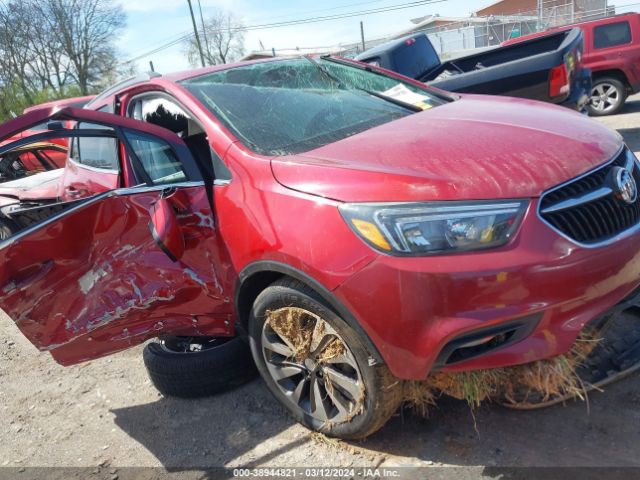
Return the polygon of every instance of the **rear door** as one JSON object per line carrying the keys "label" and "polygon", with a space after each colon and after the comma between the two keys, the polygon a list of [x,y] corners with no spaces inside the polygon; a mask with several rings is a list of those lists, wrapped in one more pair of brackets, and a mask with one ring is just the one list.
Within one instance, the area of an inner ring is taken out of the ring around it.
{"label": "rear door", "polygon": [[[0,155],[31,141],[41,141],[51,138],[68,138],[71,149],[78,138],[112,138],[120,169],[133,169],[140,185],[97,193],[81,199],[34,206],[24,205],[1,211],[16,225],[16,233],[0,244],[0,306],[38,349],[48,351],[62,364],[71,364],[105,355],[140,343],[149,338],[167,333],[178,335],[232,335],[230,293],[233,281],[224,247],[216,233],[212,196],[206,169],[198,167],[182,140],[175,134],[157,126],[105,113],[70,108],[57,111],[37,110],[0,126],[0,140],[38,123],[49,122],[48,131],[1,146]],[[166,225],[172,225],[170,242],[162,236]],[[179,254],[173,255],[170,246],[180,243]],[[71,121],[80,128],[66,128]]]}
{"label": "rear door", "polygon": [[633,55],[637,49],[637,43],[639,39],[634,37],[638,34],[632,27],[629,17],[613,17],[600,22],[591,28],[588,40],[589,44],[589,51],[586,60],[591,68],[596,72],[605,69],[612,69],[619,68],[624,70],[627,66],[632,64]]}

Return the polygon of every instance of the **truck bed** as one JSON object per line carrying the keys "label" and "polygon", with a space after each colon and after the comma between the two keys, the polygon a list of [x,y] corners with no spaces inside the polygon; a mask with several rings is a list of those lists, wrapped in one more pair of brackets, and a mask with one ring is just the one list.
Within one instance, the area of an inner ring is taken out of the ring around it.
{"label": "truck bed", "polygon": [[522,97],[556,103],[564,101],[567,97],[550,99],[548,86],[550,70],[564,63],[568,54],[582,50],[582,33],[578,28],[567,31],[559,32],[513,45],[502,47],[449,61],[428,72],[419,79],[434,86],[445,90],[469,93],[493,94]]}
{"label": "truck bed", "polygon": [[455,92],[512,96],[537,100],[564,105],[581,111],[587,104],[591,88],[590,70],[582,68],[583,33],[579,28],[566,31],[556,32],[512,45],[498,47],[442,63],[427,34],[421,33],[391,41],[373,48],[357,56],[357,60],[400,73],[444,90]]}

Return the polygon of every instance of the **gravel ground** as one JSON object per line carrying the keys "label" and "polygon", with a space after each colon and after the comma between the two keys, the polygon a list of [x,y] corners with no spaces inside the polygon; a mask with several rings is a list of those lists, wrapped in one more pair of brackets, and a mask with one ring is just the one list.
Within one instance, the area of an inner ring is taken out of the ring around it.
{"label": "gravel ground", "polygon": [[[463,402],[445,399],[427,420],[404,411],[391,420],[380,432],[363,442],[343,443],[312,434],[292,421],[258,380],[234,391],[211,398],[193,401],[162,398],[154,389],[145,374],[140,348],[74,367],[62,368],[46,354],[39,354],[6,316],[0,315],[0,467],[72,466],[89,467],[116,480],[120,468],[132,466],[157,466],[172,470],[197,470],[208,467],[363,466],[478,466],[470,476],[490,475],[495,466],[640,466],[640,376],[636,375],[590,396],[590,410],[583,401],[535,412],[517,412],[490,405],[480,408],[473,417]],[[640,152],[640,95],[628,104],[623,114],[600,121],[619,130],[635,152]]]}

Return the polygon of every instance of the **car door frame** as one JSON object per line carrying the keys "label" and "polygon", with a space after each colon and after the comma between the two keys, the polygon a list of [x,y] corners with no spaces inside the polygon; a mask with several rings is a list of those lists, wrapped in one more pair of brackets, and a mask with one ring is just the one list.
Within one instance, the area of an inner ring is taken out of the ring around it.
{"label": "car door frame", "polygon": [[[42,236],[40,231],[50,227],[56,222],[64,221],[64,217],[110,197],[159,192],[159,198],[171,195],[181,188],[204,189],[211,180],[200,169],[185,143],[174,133],[159,126],[117,115],[81,109],[68,108],[63,110],[39,109],[0,126],[0,138],[14,136],[15,132],[28,129],[31,125],[46,122],[58,122],[49,125],[50,130],[25,138],[21,138],[0,147],[0,152],[13,150],[21,145],[46,138],[96,136],[117,138],[126,151],[127,159],[121,157],[122,162],[129,161],[132,167],[137,163],[139,170],[145,178],[143,182],[137,185],[115,189],[75,201],[64,210],[26,228],[0,243],[0,250],[19,248],[19,242],[32,234]],[[166,143],[181,163],[187,180],[173,183],[153,183],[126,137],[125,130],[148,136],[152,140]],[[68,355],[68,348],[61,358],[56,357],[56,352],[62,352],[64,343],[51,346],[37,345],[40,349],[49,350],[59,363],[70,364],[90,358]],[[204,319],[199,327],[217,328],[221,335],[233,335],[233,330],[225,316],[225,320]],[[111,130],[72,129],[61,127],[63,121],[80,121],[108,126]],[[130,346],[130,340],[122,339],[114,349],[106,346],[95,356],[101,356]],[[196,284],[202,281],[191,271],[187,274],[191,276]],[[13,273],[8,273],[6,280],[9,286],[13,281]],[[86,354],[88,348],[92,348],[89,344],[81,347],[82,355]],[[214,214],[212,200],[208,195],[212,218]],[[20,266],[24,262],[18,261],[18,269]],[[13,250],[7,250],[7,254],[11,254]],[[213,228],[213,219],[209,228]],[[225,324],[219,328],[215,325]],[[84,342],[91,341],[90,337]],[[148,231],[150,240],[152,235]]]}

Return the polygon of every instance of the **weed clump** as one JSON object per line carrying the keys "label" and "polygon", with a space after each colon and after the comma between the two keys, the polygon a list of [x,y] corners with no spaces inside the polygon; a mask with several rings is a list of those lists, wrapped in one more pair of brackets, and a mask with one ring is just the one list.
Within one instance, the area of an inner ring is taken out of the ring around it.
{"label": "weed clump", "polygon": [[436,372],[423,381],[405,382],[405,401],[419,413],[427,415],[429,407],[435,406],[437,398],[444,394],[467,402],[472,409],[479,407],[483,401],[493,401],[516,408],[531,408],[550,401],[574,398],[586,400],[586,388],[577,372],[578,368],[599,342],[595,334],[583,334],[567,354],[518,366],[465,372]]}

